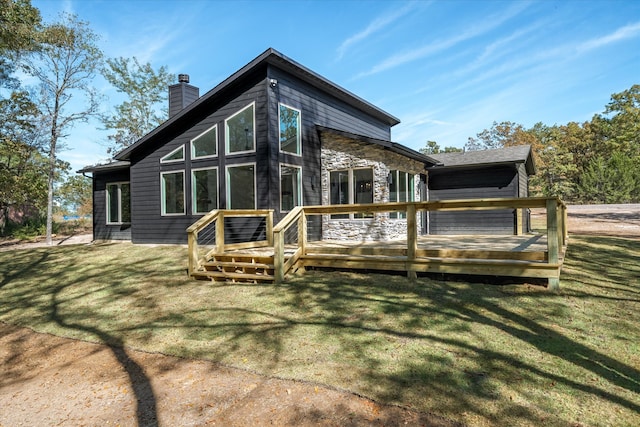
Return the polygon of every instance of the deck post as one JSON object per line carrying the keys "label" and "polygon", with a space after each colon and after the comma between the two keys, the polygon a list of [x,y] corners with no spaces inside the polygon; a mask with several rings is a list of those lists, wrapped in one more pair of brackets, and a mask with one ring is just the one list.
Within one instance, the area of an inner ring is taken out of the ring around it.
{"label": "deck post", "polygon": [[[558,212],[558,200],[554,198],[551,198],[546,200],[547,227],[548,264],[559,264],[559,255],[560,249],[559,244],[558,221],[559,223]],[[559,270],[558,273],[558,277],[554,277],[548,278],[548,286],[549,290],[557,291],[559,288]]]}
{"label": "deck post", "polygon": [[307,222],[306,215],[302,209],[298,223],[298,247],[301,248],[301,255],[306,255],[307,231]]}
{"label": "deck post", "polygon": [[220,210],[218,214],[216,225],[215,234],[216,252],[220,254],[224,253],[225,249],[224,243],[225,239],[224,226],[224,211]]}
{"label": "deck post", "polygon": [[516,208],[515,210],[516,222],[516,226],[515,235],[519,236],[523,235],[523,209],[521,208]]}
{"label": "deck post", "polygon": [[189,255],[188,266],[188,273],[190,277],[192,276],[195,271],[198,267],[198,231],[193,231],[188,233],[188,251]]}
{"label": "deck post", "polygon": [[414,263],[416,259],[417,245],[417,232],[416,209],[416,204],[408,204],[406,209],[407,223],[407,277],[411,280],[417,279],[417,271],[410,269],[410,264]]}
{"label": "deck post", "polygon": [[563,211],[562,220],[563,244],[564,247],[567,243],[568,239],[568,228],[567,224],[568,216],[568,211],[567,206],[563,204],[562,207],[562,213]]}
{"label": "deck post", "polygon": [[278,284],[284,282],[284,232],[279,231],[274,234],[274,269],[275,283]]}
{"label": "deck post", "polygon": [[273,210],[269,210],[269,212],[267,216],[266,217],[266,232],[267,242],[268,246],[273,246]]}

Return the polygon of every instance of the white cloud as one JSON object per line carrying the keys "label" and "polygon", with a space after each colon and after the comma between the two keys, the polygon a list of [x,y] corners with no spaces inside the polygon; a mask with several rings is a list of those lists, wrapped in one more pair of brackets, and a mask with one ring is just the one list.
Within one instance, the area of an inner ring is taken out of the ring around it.
{"label": "white cloud", "polygon": [[338,48],[338,60],[340,60],[351,46],[366,39],[370,36],[380,31],[411,11],[415,6],[417,2],[410,2],[403,7],[394,11],[395,12],[389,14],[387,13],[373,20],[365,29],[360,32],[355,34],[344,41],[342,43]]}
{"label": "white cloud", "polygon": [[613,43],[640,35],[640,22],[636,22],[636,23],[624,26],[618,29],[612,33],[601,37],[592,39],[580,45],[577,50],[580,52],[591,50]]}
{"label": "white cloud", "polygon": [[394,55],[386,59],[373,67],[368,71],[358,74],[355,78],[359,78],[379,73],[422,58],[443,50],[450,48],[462,42],[482,35],[498,27],[510,19],[522,12],[528,5],[528,3],[516,3],[502,14],[488,18],[479,24],[473,25],[467,30],[447,39],[441,40],[431,43],[419,48]]}

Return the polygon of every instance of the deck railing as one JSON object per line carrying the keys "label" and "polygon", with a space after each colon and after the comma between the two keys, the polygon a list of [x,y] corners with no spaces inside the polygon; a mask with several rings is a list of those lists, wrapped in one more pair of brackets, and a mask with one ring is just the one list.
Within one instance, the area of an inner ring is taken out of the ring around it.
{"label": "deck railing", "polygon": [[[418,249],[418,231],[417,214],[422,211],[473,211],[503,209],[515,209],[520,223],[517,227],[521,230],[522,210],[533,208],[545,208],[547,215],[546,227],[547,245],[546,265],[551,272],[535,273],[549,276],[549,289],[557,289],[559,285],[559,272],[562,249],[565,245],[568,238],[566,224],[567,213],[565,204],[558,198],[503,198],[497,199],[452,200],[428,202],[407,202],[379,204],[331,205],[299,207],[290,212],[274,229],[274,261],[276,282],[282,282],[286,275],[299,259],[307,254],[306,217],[310,215],[327,215],[359,213],[405,212],[407,220],[406,239],[406,250],[402,251],[404,264],[409,278],[415,278],[418,271],[427,271],[426,258],[426,251]],[[298,224],[299,237],[294,255],[285,263],[284,232],[294,224]],[[385,261],[385,255],[376,254],[377,261]],[[397,251],[387,253],[397,259]],[[504,271],[494,267],[495,272]],[[526,255],[521,260],[526,261]]]}
{"label": "deck railing", "polygon": [[[188,267],[189,275],[192,275],[200,266],[202,261],[209,257],[213,253],[223,254],[226,250],[232,250],[273,246],[273,210],[213,210],[204,216],[187,228],[189,258]],[[265,233],[265,240],[231,243],[225,243],[225,218],[237,218],[240,217],[264,217],[266,222]],[[199,235],[204,229],[213,226],[215,229],[214,248],[203,255],[200,254]]]}
{"label": "deck railing", "polygon": [[[558,289],[562,252],[568,237],[566,224],[567,212],[565,204],[558,198],[511,198],[503,199],[450,200],[426,202],[407,202],[376,204],[330,205],[295,207],[274,227],[272,210],[215,210],[203,217],[187,229],[189,248],[189,274],[201,267],[201,260],[215,253],[221,254],[228,250],[272,246],[274,251],[274,276],[276,282],[282,282],[288,272],[300,262],[310,263],[313,256],[321,266],[323,255],[328,266],[332,264],[331,254],[341,256],[334,251],[315,248],[313,254],[308,253],[307,216],[359,213],[406,212],[406,249],[377,250],[370,256],[361,254],[360,258],[345,260],[345,264],[357,266],[373,266],[376,262],[397,270],[406,270],[409,278],[415,278],[420,271],[461,272],[465,274],[496,274],[522,272],[514,275],[549,278],[549,289]],[[418,213],[425,211],[474,211],[504,209],[516,209],[517,230],[522,228],[523,209],[544,208],[546,212],[547,253],[500,253],[496,251],[437,251],[418,248]],[[224,244],[224,219],[231,217],[249,217],[261,216],[266,218],[266,240]],[[201,258],[198,242],[198,232],[215,223],[215,247]],[[297,237],[292,254],[285,258],[285,243],[289,243],[286,249],[291,252],[291,232],[295,232],[297,226]],[[511,266],[505,261],[504,265],[492,262],[500,259],[521,262],[522,266]],[[448,259],[438,264],[434,261],[436,257]],[[450,258],[459,258],[453,262]],[[466,261],[465,267],[459,267]]]}

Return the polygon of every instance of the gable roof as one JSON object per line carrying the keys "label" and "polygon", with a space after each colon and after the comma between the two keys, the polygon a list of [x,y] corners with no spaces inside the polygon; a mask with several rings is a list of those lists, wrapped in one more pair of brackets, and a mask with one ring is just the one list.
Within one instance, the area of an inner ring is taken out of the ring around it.
{"label": "gable roof", "polygon": [[432,154],[429,156],[443,164],[438,168],[456,168],[474,166],[483,166],[518,163],[524,163],[529,175],[535,174],[536,170],[530,145],[522,145],[495,149],[447,153]]}
{"label": "gable roof", "polygon": [[317,131],[321,134],[332,134],[360,142],[376,145],[382,148],[390,151],[421,162],[425,164],[425,166],[432,166],[441,163],[431,157],[407,147],[401,144],[385,140],[377,139],[344,131],[317,125],[316,126]]}
{"label": "gable roof", "polygon": [[267,65],[272,65],[294,75],[309,84],[327,93],[391,126],[398,124],[400,120],[379,108],[305,67],[272,48],[270,48],[206,93],[197,100],[166,121],[133,144],[119,152],[113,157],[117,160],[128,160],[133,152],[144,146],[151,140],[184,119],[184,117],[201,108],[214,98],[221,95],[227,90],[255,71]]}

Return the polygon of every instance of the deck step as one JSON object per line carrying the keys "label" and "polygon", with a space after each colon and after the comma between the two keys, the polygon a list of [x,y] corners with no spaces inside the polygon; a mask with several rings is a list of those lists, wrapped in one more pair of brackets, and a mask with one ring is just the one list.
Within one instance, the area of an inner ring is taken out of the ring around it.
{"label": "deck step", "polygon": [[240,254],[226,255],[213,254],[209,262],[232,263],[245,263],[268,264],[273,264],[273,256],[260,255],[246,254]]}
{"label": "deck step", "polygon": [[238,262],[224,261],[226,262],[218,261],[208,261],[210,262],[203,263],[202,266],[207,267],[238,268],[236,269],[248,268],[255,269],[259,269],[274,270],[274,264],[259,263],[249,262]]}
{"label": "deck step", "polygon": [[192,274],[196,277],[209,278],[213,280],[218,279],[225,280],[232,279],[238,281],[267,281],[272,282],[276,279],[273,275],[265,274],[254,274],[242,273],[219,271],[197,271]]}

